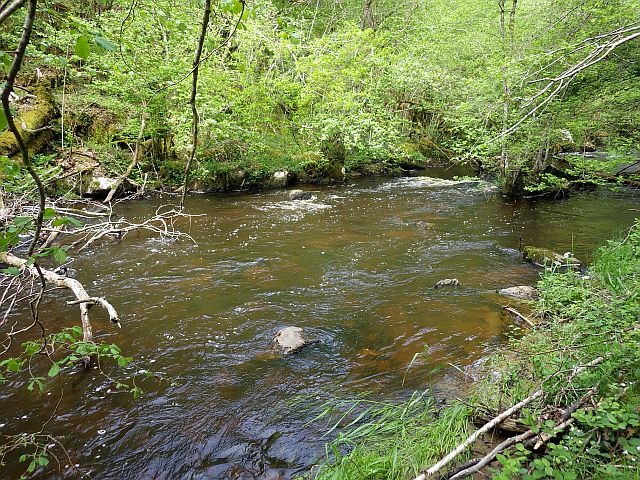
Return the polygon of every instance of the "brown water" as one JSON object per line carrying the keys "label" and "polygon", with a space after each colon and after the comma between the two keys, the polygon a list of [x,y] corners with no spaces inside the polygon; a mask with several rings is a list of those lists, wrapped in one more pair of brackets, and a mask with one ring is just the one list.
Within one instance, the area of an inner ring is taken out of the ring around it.
{"label": "brown water", "polygon": [[[633,191],[580,193],[564,200],[508,202],[481,184],[418,178],[360,181],[352,185],[317,189],[312,202],[288,202],[284,191],[220,197],[195,196],[188,200],[189,211],[203,215],[180,227],[190,232],[197,244],[131,236],[121,243],[99,246],[77,257],[73,266],[91,294],[106,296],[118,309],[125,327],[117,332],[95,309],[92,315],[99,340],[117,343],[137,361],[124,371],[111,368],[108,373],[127,377],[144,369],[162,373],[176,384],[139,380],[147,393],[135,403],[128,394],[112,393],[104,376],[76,373],[48,386],[44,393],[29,393],[20,382],[7,383],[0,391],[0,429],[3,434],[37,430],[51,414],[64,388],[60,406],[46,430],[60,436],[77,468],[59,473],[54,463],[40,478],[149,479],[289,478],[308,469],[324,452],[323,423],[308,423],[325,400],[369,393],[376,399],[404,399],[415,389],[432,388],[441,397],[456,389],[460,377],[452,366],[463,367],[477,361],[500,344],[513,322],[500,311],[505,300],[491,292],[497,288],[536,282],[539,272],[522,261],[517,249],[520,235],[524,242],[586,257],[597,246],[632,223],[639,200]],[[270,358],[265,353],[276,330],[289,325],[303,326],[319,343],[289,358]],[[77,323],[77,312],[58,301],[46,303],[44,319],[52,329]],[[119,212],[128,217],[143,218],[157,209],[160,200],[127,203]],[[461,280],[460,288],[433,290],[434,282],[452,276]],[[407,369],[416,352],[428,352]],[[9,468],[8,478],[18,477],[18,470]]]}

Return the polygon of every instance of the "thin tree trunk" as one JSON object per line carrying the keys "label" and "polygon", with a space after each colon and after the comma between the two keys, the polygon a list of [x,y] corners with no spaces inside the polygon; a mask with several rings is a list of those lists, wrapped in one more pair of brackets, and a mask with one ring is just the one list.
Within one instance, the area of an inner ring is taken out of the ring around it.
{"label": "thin tree trunk", "polygon": [[196,102],[197,96],[198,80],[199,68],[205,39],[209,24],[211,9],[211,0],[205,0],[205,5],[203,14],[200,34],[195,54],[193,65],[192,88],[189,102],[191,106],[192,114],[192,143],[189,157],[185,167],[183,188],[180,205],[180,210],[183,210],[188,187],[189,175],[191,166],[196,154],[198,138],[199,120],[199,115]]}
{"label": "thin tree trunk", "polygon": [[33,179],[37,186],[39,197],[39,206],[36,221],[34,235],[27,252],[28,256],[32,255],[39,240],[42,227],[46,199],[44,186],[39,176],[31,163],[28,149],[15,123],[10,107],[9,99],[14,87],[16,78],[24,60],[25,52],[30,40],[37,7],[37,0],[29,0],[28,10],[25,20],[21,37],[11,66],[6,78],[4,87],[0,96],[3,111],[10,131],[15,137],[20,150],[23,164]]}
{"label": "thin tree trunk", "polygon": [[[507,67],[503,64],[502,68],[503,84],[502,133],[504,134],[508,127],[509,115],[509,99],[510,95],[509,86],[507,78]],[[506,182],[506,178],[508,166],[507,140],[506,135],[503,135],[501,141],[500,171],[502,179]],[[505,5],[506,0],[499,0],[500,16],[500,35],[503,55],[506,55],[506,50]],[[507,60],[503,58],[503,62]]]}
{"label": "thin tree trunk", "polygon": [[369,29],[376,29],[376,24],[373,12],[372,6],[373,0],[365,0],[364,2],[362,14],[361,19],[361,30]]}

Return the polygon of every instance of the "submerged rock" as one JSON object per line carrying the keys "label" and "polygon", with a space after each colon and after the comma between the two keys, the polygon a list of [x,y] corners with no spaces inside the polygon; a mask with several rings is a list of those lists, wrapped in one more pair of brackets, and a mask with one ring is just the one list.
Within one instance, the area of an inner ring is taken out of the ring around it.
{"label": "submerged rock", "polygon": [[456,278],[451,278],[453,279],[444,279],[437,282],[434,286],[435,290],[436,289],[447,287],[456,287],[460,285],[460,281]]}
{"label": "submerged rock", "polygon": [[305,336],[303,328],[297,327],[287,327],[280,330],[275,336],[272,342],[272,348],[277,351],[278,351],[284,355],[290,355],[313,343]]}
{"label": "submerged rock", "polygon": [[568,252],[562,255],[555,252],[549,249],[530,246],[526,246],[522,251],[524,259],[540,267],[548,269],[558,269],[579,271],[582,267],[582,262],[575,258],[572,253]]}
{"label": "submerged rock", "polygon": [[533,287],[529,286],[513,286],[515,287],[504,288],[499,290],[498,293],[502,295],[518,299],[533,300],[537,299],[537,292]]}
{"label": "submerged rock", "polygon": [[312,194],[310,192],[306,192],[302,190],[297,189],[295,190],[291,190],[288,192],[288,196],[289,200],[308,200],[312,198]]}

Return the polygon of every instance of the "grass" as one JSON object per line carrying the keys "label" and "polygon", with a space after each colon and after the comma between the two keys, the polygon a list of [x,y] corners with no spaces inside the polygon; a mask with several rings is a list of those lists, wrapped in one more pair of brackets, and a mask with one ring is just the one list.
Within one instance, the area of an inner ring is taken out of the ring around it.
{"label": "grass", "polygon": [[[375,405],[356,418],[328,447],[328,457],[315,478],[323,480],[356,479],[407,479],[435,463],[465,438],[471,428],[471,418],[477,410],[501,411],[518,402],[540,387],[545,393],[543,400],[520,412],[520,420],[535,431],[552,431],[559,411],[574,403],[591,388],[597,389],[593,400],[573,414],[574,422],[564,435],[554,436],[545,449],[532,454],[521,445],[500,456],[490,471],[493,478],[505,480],[515,478],[529,479],[546,478],[564,479],[599,478],[640,479],[640,221],[621,240],[611,241],[597,252],[588,276],[571,273],[546,273],[539,282],[540,298],[534,307],[542,321],[526,335],[513,339],[485,363],[487,374],[473,389],[469,401],[475,408],[456,402],[439,411],[426,397],[417,394],[402,405]],[[576,376],[575,369],[601,357],[602,363]]]}
{"label": "grass", "polygon": [[[436,407],[431,396],[426,392],[416,393],[406,402],[399,404],[391,404],[363,401],[350,402],[338,406],[345,407],[331,430],[335,429],[349,414],[359,411],[354,420],[344,427],[336,439],[327,446],[327,456],[332,459],[331,464],[322,465],[315,473],[315,479],[403,479],[418,473],[425,464],[436,460],[452,448],[468,434],[467,427],[470,408],[461,404],[439,411]],[[321,416],[335,415],[335,407],[325,409]]]}

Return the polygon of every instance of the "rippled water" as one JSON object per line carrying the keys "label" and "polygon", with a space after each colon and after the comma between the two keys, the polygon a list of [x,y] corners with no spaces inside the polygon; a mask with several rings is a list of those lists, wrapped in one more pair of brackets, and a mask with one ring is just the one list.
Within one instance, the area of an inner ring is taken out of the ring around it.
{"label": "rippled water", "polygon": [[[60,436],[72,460],[61,458],[61,464],[79,464],[78,469],[59,472],[54,464],[41,478],[149,479],[288,478],[305,471],[324,453],[324,424],[308,423],[324,400],[369,392],[376,399],[401,399],[414,390],[431,387],[444,396],[460,381],[454,368],[472,364],[497,347],[513,322],[500,311],[505,300],[492,292],[501,287],[534,283],[540,274],[518,254],[519,240],[585,258],[598,244],[631,224],[639,201],[633,191],[581,193],[559,201],[506,201],[482,183],[420,177],[363,181],[346,186],[317,188],[312,201],[288,202],[285,191],[218,197],[190,197],[187,208],[198,216],[178,227],[192,235],[196,243],[163,241],[144,235],[127,237],[122,243],[98,246],[74,259],[74,267],[90,294],[108,297],[121,313],[124,329],[115,331],[98,311],[92,314],[98,339],[117,343],[137,361],[126,370],[106,369],[109,374],[130,376],[146,369],[163,374],[174,383],[138,379],[146,394],[135,403],[128,394],[113,393],[104,376],[74,373],[61,384],[52,383],[44,393],[29,393],[18,381],[4,385],[0,391],[0,428],[3,434],[39,429],[60,400],[60,406],[46,429]],[[285,359],[266,354],[275,331],[289,325],[302,326],[319,343]],[[44,318],[51,329],[78,323],[76,311],[50,299],[44,307]],[[123,204],[120,213],[131,218],[144,218],[160,206],[160,200]],[[433,290],[435,281],[453,277],[460,279],[460,288]],[[409,368],[415,353],[426,352]]]}

